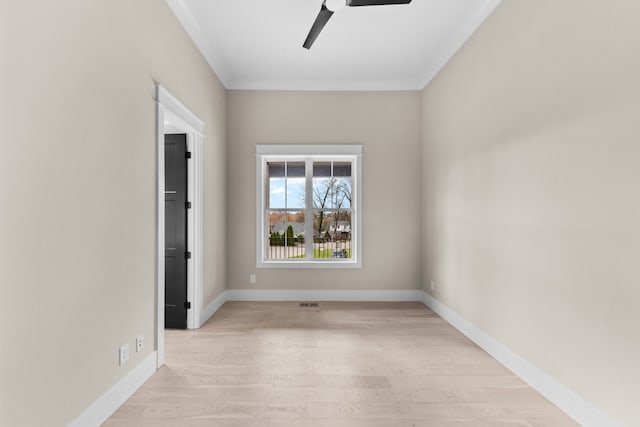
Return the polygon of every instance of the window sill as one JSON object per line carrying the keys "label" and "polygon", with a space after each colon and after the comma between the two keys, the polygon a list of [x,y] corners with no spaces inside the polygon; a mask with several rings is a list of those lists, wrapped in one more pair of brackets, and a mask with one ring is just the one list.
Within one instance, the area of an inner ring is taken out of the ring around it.
{"label": "window sill", "polygon": [[355,260],[354,260],[352,261],[300,261],[296,262],[286,261],[268,261],[258,262],[257,268],[269,268],[292,269],[360,269],[362,264]]}

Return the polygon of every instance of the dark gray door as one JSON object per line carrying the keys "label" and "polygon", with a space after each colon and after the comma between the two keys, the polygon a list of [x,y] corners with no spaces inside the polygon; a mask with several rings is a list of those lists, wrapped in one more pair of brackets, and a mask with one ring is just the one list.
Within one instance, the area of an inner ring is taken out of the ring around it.
{"label": "dark gray door", "polygon": [[165,139],[165,327],[183,329],[187,328],[187,193],[187,151],[185,134],[166,134]]}

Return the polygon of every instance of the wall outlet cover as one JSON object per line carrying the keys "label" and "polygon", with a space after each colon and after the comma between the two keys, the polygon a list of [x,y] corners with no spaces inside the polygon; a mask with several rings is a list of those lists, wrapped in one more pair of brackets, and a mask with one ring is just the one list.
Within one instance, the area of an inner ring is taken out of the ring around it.
{"label": "wall outlet cover", "polygon": [[139,352],[143,350],[144,343],[143,339],[143,335],[142,334],[137,337],[136,338],[136,352]]}

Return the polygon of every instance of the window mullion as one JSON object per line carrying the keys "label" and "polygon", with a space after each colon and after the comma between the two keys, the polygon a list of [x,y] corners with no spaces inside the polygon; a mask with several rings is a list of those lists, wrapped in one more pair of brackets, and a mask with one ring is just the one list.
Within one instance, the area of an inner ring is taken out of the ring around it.
{"label": "window mullion", "polygon": [[313,160],[306,160],[305,171],[305,260],[312,260],[314,255],[313,220],[314,217],[313,212]]}

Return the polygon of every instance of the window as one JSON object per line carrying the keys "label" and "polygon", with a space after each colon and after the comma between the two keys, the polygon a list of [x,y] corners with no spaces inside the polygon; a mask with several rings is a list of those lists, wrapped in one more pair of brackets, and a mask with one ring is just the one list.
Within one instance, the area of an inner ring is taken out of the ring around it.
{"label": "window", "polygon": [[257,267],[361,267],[361,168],[362,146],[358,145],[257,145]]}

